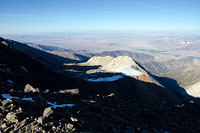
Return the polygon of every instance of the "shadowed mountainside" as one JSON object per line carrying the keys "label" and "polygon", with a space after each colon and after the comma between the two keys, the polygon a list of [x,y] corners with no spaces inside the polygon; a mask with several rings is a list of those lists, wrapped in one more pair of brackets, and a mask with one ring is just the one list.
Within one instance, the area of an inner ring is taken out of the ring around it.
{"label": "shadowed mountainside", "polygon": [[[113,92],[117,95],[126,97],[130,97],[142,100],[148,100],[158,102],[166,101],[173,102],[180,102],[183,97],[179,98],[174,92],[172,92],[166,88],[161,88],[163,87],[150,83],[141,81],[133,78],[127,77],[123,78],[123,79],[112,82],[101,82],[97,83],[85,81],[83,75],[81,78],[83,79],[77,78],[72,78],[74,74],[73,72],[68,74],[68,72],[61,74],[56,74],[47,69],[42,65],[29,58],[29,57],[13,49],[14,48],[22,50],[28,49],[30,51],[33,49],[26,45],[9,40],[5,40],[1,38],[1,43],[2,51],[7,52],[7,54],[2,52],[2,63],[4,59],[4,63],[7,65],[5,69],[10,68],[12,72],[14,68],[16,74],[11,73],[8,75],[3,74],[8,77],[7,80],[12,80],[17,87],[20,83],[20,89],[24,87],[28,82],[34,86],[51,90],[68,89],[78,88],[81,95],[95,95],[99,94],[106,95]],[[46,55],[45,51],[40,52],[39,50],[39,54]],[[25,70],[26,68],[28,72],[23,70],[20,65],[22,65]],[[10,56],[8,54],[14,54],[14,56]],[[9,56],[9,57],[5,60],[5,56]],[[21,72],[16,68],[22,69]],[[99,77],[103,74],[99,73]],[[17,64],[18,66],[13,66]],[[33,51],[35,52],[35,48]],[[15,76],[12,78],[10,77]],[[111,74],[114,75],[116,74]]]}
{"label": "shadowed mountainside", "polygon": [[[28,83],[36,87],[40,87],[38,88],[43,89],[55,90],[58,88],[72,88],[75,86],[71,83],[74,83],[75,85],[75,81],[78,81],[72,78],[66,77],[62,75],[54,73],[43,66],[43,65],[36,61],[32,59],[28,56],[12,48],[10,44],[13,42],[11,41],[5,40],[1,38],[0,39],[0,71],[1,75],[0,79],[1,79],[0,85],[1,87],[1,91],[7,91],[12,88],[23,89],[26,84]],[[21,46],[26,48],[26,45],[14,42],[12,45],[16,45],[15,44],[19,47]],[[65,77],[64,79],[62,78]]]}
{"label": "shadowed mountainside", "polygon": [[36,60],[42,64],[55,71],[63,68],[63,64],[66,63],[74,63],[81,62],[76,60],[75,60],[59,56],[49,53],[46,52],[29,46],[25,44],[20,43],[15,41],[9,40],[3,40],[8,44],[6,45],[10,46],[15,49]]}
{"label": "shadowed mountainside", "polygon": [[[95,73],[93,74],[96,78],[119,75],[124,77],[118,80],[106,82],[91,82],[86,80],[83,75],[88,68],[88,66],[81,66],[82,68],[77,67],[75,68],[81,72],[68,72],[61,74],[55,73],[48,69],[43,65],[31,58],[25,54],[18,51],[6,42],[12,43],[13,41],[7,40],[0,38],[0,94],[0,131],[3,132],[85,132],[168,132],[194,132],[199,131],[199,123],[200,119],[199,110],[199,100],[189,97],[185,97],[176,91],[151,83],[146,82],[118,73]],[[34,86],[32,87],[27,87],[23,87],[28,83]],[[74,78],[76,74],[81,76],[78,78]],[[23,47],[23,44],[17,43],[17,45]],[[170,79],[164,80],[167,84]],[[91,69],[99,66],[91,66]],[[38,87],[39,91],[33,91],[38,89],[33,87]],[[72,92],[71,89],[78,90]],[[71,69],[75,69],[73,65]]]}
{"label": "shadowed mountainside", "polygon": [[141,64],[146,70],[155,75],[155,74],[157,75],[162,73],[166,73],[172,71],[180,69],[184,67],[193,67],[200,66],[200,61],[196,59],[187,58],[183,58],[179,60],[176,60],[174,59],[163,62],[157,62],[153,61],[151,62],[141,63]]}

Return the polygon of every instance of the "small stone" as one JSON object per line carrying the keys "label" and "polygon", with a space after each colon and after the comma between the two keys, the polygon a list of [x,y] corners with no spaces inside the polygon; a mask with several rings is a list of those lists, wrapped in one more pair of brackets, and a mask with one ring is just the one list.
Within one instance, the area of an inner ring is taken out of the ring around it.
{"label": "small stone", "polygon": [[44,120],[45,120],[43,116],[42,116],[38,118],[37,121],[38,123],[43,124],[44,124]]}
{"label": "small stone", "polygon": [[62,93],[66,93],[75,94],[79,94],[79,89],[68,89],[64,90],[61,90],[58,92]]}
{"label": "small stone", "polygon": [[18,120],[16,114],[12,112],[11,112],[6,115],[6,119],[10,121],[10,122],[17,123],[18,123]]}
{"label": "small stone", "polygon": [[5,123],[1,125],[2,130],[3,129],[7,128],[7,127],[6,123]]}
{"label": "small stone", "polygon": [[72,118],[70,118],[72,122],[77,122],[78,120],[78,119],[72,116],[70,117]]}
{"label": "small stone", "polygon": [[6,106],[12,103],[12,100],[8,99],[6,99],[2,101],[2,105],[5,106]]}
{"label": "small stone", "polygon": [[193,104],[196,103],[192,100],[190,100],[189,103]]}
{"label": "small stone", "polygon": [[19,109],[17,110],[20,114],[21,112],[22,114],[23,110],[20,106]]}
{"label": "small stone", "polygon": [[113,93],[110,94],[105,97],[112,97],[116,95]]}
{"label": "small stone", "polygon": [[49,93],[49,90],[47,89],[42,93]]}
{"label": "small stone", "polygon": [[52,108],[48,107],[47,109],[46,107],[43,113],[43,117],[44,117],[48,118],[52,113],[53,115],[53,111]]}
{"label": "small stone", "polygon": [[12,125],[3,130],[3,132],[8,132],[14,127],[13,123]]}
{"label": "small stone", "polygon": [[23,126],[27,124],[28,124],[29,120],[28,116],[27,118],[20,122],[20,125]]}
{"label": "small stone", "polygon": [[27,84],[24,89],[24,92],[27,93],[31,92],[35,93],[36,92],[40,92],[38,88],[36,88],[36,89],[31,86],[32,85]]}
{"label": "small stone", "polygon": [[52,126],[52,130],[55,130],[57,128],[54,126]]}
{"label": "small stone", "polygon": [[2,41],[1,44],[8,46],[7,42],[6,41]]}
{"label": "small stone", "polygon": [[66,127],[68,130],[72,130],[74,126],[73,125],[73,124],[68,123],[66,126]]}

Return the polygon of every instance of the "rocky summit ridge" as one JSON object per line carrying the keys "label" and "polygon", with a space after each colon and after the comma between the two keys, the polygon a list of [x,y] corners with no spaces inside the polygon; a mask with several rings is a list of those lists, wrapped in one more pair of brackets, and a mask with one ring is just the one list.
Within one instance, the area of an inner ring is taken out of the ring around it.
{"label": "rocky summit ridge", "polygon": [[85,63],[82,64],[93,66],[91,65],[97,65],[102,66],[98,69],[101,71],[111,72],[120,73],[124,74],[128,76],[139,76],[145,73],[145,71],[136,64],[134,60],[130,57],[126,56],[119,56],[115,58],[114,58],[110,56],[100,57],[102,56],[96,56],[91,58]]}

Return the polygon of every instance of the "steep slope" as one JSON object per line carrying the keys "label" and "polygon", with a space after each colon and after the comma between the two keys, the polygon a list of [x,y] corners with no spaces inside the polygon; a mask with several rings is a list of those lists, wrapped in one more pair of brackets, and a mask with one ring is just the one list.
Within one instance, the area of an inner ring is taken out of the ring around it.
{"label": "steep slope", "polygon": [[127,56],[119,56],[117,57],[110,62],[110,63],[103,66],[102,69],[103,70],[113,72],[117,72],[121,73],[120,72],[126,75],[131,76],[139,76],[145,73],[142,72],[144,72],[133,60],[133,59]]}
{"label": "steep slope", "polygon": [[[17,63],[12,63],[9,65],[18,68],[19,66],[12,65],[19,63],[20,65],[24,63],[25,64],[24,61],[28,63],[27,65],[22,65],[21,69],[25,68],[22,74],[20,70],[16,69],[16,74],[5,75],[9,77],[7,80],[10,82],[14,82],[20,84],[15,86],[21,90],[22,90],[27,83],[29,83],[35,87],[37,87],[51,90],[68,89],[73,89],[77,88],[82,96],[93,96],[99,94],[103,95],[107,95],[111,93],[115,93],[118,96],[134,98],[140,100],[158,102],[168,101],[169,102],[177,102],[182,101],[183,97],[176,93],[172,92],[166,88],[161,85],[145,71],[136,64],[133,59],[127,56],[122,57],[120,56],[116,58],[110,57],[106,57],[109,59],[101,59],[103,57],[96,58],[94,61],[94,58],[88,61],[90,65],[87,65],[87,63],[76,64],[68,69],[73,69],[75,68],[80,71],[74,72],[72,71],[68,73],[67,70],[61,75],[55,74],[48,70],[42,65],[29,57],[13,49],[14,48],[18,49],[21,48],[24,50],[26,49],[31,52],[32,50],[22,44],[14,41],[6,40],[2,39],[1,43],[7,45],[1,45],[6,47],[10,51],[16,51],[7,53],[15,53],[15,59],[11,55],[4,64],[8,64],[12,60]],[[110,79],[109,77],[116,78],[117,74],[123,76],[123,78],[119,78],[119,80],[117,80],[106,82],[90,82],[100,78],[102,79],[105,78]],[[94,64],[97,65],[99,64],[100,66],[97,70],[92,73],[86,73],[92,69]],[[6,57],[7,55],[3,53],[2,57]],[[42,51],[42,55],[46,55],[46,53]],[[11,78],[11,81],[9,80],[12,75],[15,78]],[[26,69],[31,73],[26,73]],[[23,62],[17,62],[21,59]],[[21,57],[17,54],[24,55]],[[35,55],[35,57],[41,56],[39,55]],[[30,64],[35,62],[35,64],[31,65]],[[37,58],[34,59],[41,61]],[[89,81],[90,78],[94,79]],[[1,79],[7,79],[5,77]],[[35,54],[37,53],[33,50]],[[75,79],[71,77],[76,77]],[[100,61],[96,60],[100,59]],[[23,75],[27,74],[27,76]],[[38,67],[35,66],[42,66]],[[20,59],[17,58],[20,57]]]}
{"label": "steep slope", "polygon": [[44,66],[32,59],[28,56],[14,49],[9,45],[14,41],[6,40],[0,37],[0,89],[1,92],[7,92],[11,90],[9,89],[23,90],[26,84],[30,84],[34,86],[34,87],[38,87],[43,90],[47,89],[52,90],[60,89],[65,88],[74,88],[73,83],[73,79],[69,78],[67,78],[63,79],[63,76],[52,72],[44,67]]}
{"label": "steep slope", "polygon": [[182,68],[171,72],[165,74],[161,74],[160,76],[167,77],[174,79],[179,83],[179,85],[185,88],[187,88],[192,85],[197,83],[200,82],[200,67],[184,67],[186,68]]}
{"label": "steep slope", "polygon": [[81,65],[97,65],[101,66],[97,69],[94,69],[87,71],[88,73],[103,72],[120,73],[124,74],[124,75],[132,77],[142,81],[153,83],[160,85],[157,81],[153,78],[144,70],[130,57],[126,56],[119,56],[115,58],[114,58],[110,56],[100,57],[102,56],[97,56],[93,57],[85,63],[81,63]]}
{"label": "steep slope", "polygon": [[160,74],[160,76],[165,77],[171,78],[177,81],[179,85],[185,89],[189,95],[196,97],[200,97],[200,92],[199,94],[200,88],[199,84],[200,80],[200,67],[195,67],[196,66],[192,67],[187,67],[176,70],[168,73],[162,74]]}
{"label": "steep slope", "polygon": [[[190,101],[185,101],[183,96],[155,84],[136,79],[131,76],[124,76],[124,74],[109,73],[105,72],[106,75],[118,76],[119,75],[124,77],[121,79],[109,82],[93,82],[81,81],[77,78],[75,79],[71,78],[74,73],[71,73],[66,77],[69,73],[65,73],[65,75],[60,75],[49,70],[43,65],[24,54],[11,47],[17,44],[7,45],[14,42],[0,38],[0,132],[196,132],[200,131],[199,122],[200,118],[199,111],[199,102],[193,99]],[[135,70],[145,73],[133,60],[128,57],[109,58],[108,60],[103,60],[99,57],[101,61],[94,60],[90,60],[90,65],[99,63],[107,69],[107,71],[116,70],[129,66],[128,71]],[[24,86],[28,83],[39,88],[41,91],[33,93],[24,93]],[[76,87],[79,87],[80,93],[74,89],[75,94],[73,94],[68,90]],[[82,71],[81,77],[88,74]],[[48,88],[50,91],[42,91]],[[18,43],[17,46],[23,45],[23,44]],[[98,76],[104,75],[101,72]],[[58,90],[61,88],[67,90]],[[178,101],[182,104],[177,104]]]}
{"label": "steep slope", "polygon": [[108,56],[104,57],[93,57],[85,63],[80,63],[76,65],[84,67],[89,66],[91,66],[90,67],[94,65],[99,67],[96,69],[91,69],[87,70],[85,74],[82,73],[81,77],[87,77],[84,79],[90,82],[91,82],[91,86],[95,85],[95,88],[90,92],[96,91],[100,94],[106,94],[114,92],[115,94],[127,97],[133,97],[137,99],[149,100],[158,101],[163,101],[161,100],[167,101],[170,99],[173,101],[178,101],[184,97],[175,89],[170,89],[166,88],[139,66],[137,64],[133,59],[127,56],[119,56],[115,58]]}
{"label": "steep slope", "polygon": [[[75,60],[72,62],[84,62],[88,60],[89,58],[87,54],[86,55],[82,53],[84,53],[88,52],[83,50],[79,51],[75,51],[70,49],[59,48],[61,47],[50,46],[37,44],[27,44],[27,45],[40,50],[43,51],[48,52],[46,53],[51,53],[51,54],[66,58],[67,59]],[[67,63],[66,61],[65,63]]]}
{"label": "steep slope", "polygon": [[91,58],[84,64],[86,64],[92,66],[94,66],[99,65],[104,66],[110,63],[114,58],[110,56],[101,57],[99,56],[95,56]]}
{"label": "steep slope", "polygon": [[157,75],[158,74],[165,73],[179,69],[185,67],[187,67],[200,66],[200,60],[188,58],[181,58],[183,59],[176,60],[174,59],[163,62],[154,62],[156,61],[141,63],[141,67],[142,66],[148,71],[153,74]]}
{"label": "steep slope", "polygon": [[154,57],[146,54],[140,53],[130,52],[128,51],[119,50],[115,51],[105,51],[100,53],[92,54],[95,56],[110,56],[115,58],[119,56],[127,56],[133,58],[135,61],[140,62],[146,62],[153,61],[154,59]]}
{"label": "steep slope", "polygon": [[200,82],[199,82],[195,84],[194,84],[189,87],[188,88],[187,90],[186,88],[187,93],[192,96],[196,97],[200,97]]}
{"label": "steep slope", "polygon": [[42,50],[47,51],[51,51],[64,52],[75,52],[73,50],[69,49],[65,49],[53,46],[49,46],[37,44],[28,44],[29,46]]}
{"label": "steep slope", "polygon": [[29,46],[25,44],[21,43],[11,40],[5,40],[5,42],[6,42],[8,46],[10,46],[18,51],[23,53],[35,60],[36,60],[47,67],[54,71],[58,71],[62,69],[63,69],[63,64],[66,63],[75,63],[79,62],[79,61],[63,57],[59,56],[49,53],[46,52]]}

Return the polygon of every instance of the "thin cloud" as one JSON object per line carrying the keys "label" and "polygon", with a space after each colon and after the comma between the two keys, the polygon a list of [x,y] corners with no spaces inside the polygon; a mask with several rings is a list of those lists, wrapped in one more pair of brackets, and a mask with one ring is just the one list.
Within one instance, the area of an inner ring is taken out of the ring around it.
{"label": "thin cloud", "polygon": [[141,1],[133,0],[128,0],[129,3],[131,3],[143,6],[155,9],[157,9],[164,12],[171,13],[172,13],[172,10],[161,7],[156,5],[145,2]]}
{"label": "thin cloud", "polygon": [[35,15],[30,14],[0,14],[0,16],[13,17],[31,17]]}

